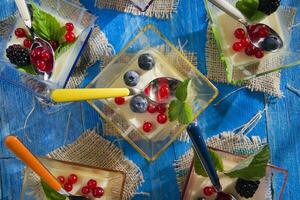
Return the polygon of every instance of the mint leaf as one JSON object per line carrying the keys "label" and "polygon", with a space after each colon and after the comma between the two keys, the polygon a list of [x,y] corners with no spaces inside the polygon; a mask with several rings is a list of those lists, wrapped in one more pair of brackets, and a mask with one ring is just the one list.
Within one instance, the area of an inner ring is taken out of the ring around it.
{"label": "mint leaf", "polygon": [[[210,156],[214,166],[215,166],[216,170],[221,172],[225,170],[224,169],[223,163],[221,158],[218,154],[218,153],[213,150],[209,149]],[[196,174],[200,175],[204,177],[207,177],[206,171],[204,170],[203,166],[196,153],[195,151],[194,156],[194,166]]]}
{"label": "mint leaf", "polygon": [[173,102],[172,100],[169,106],[168,113],[169,119],[170,121],[174,121],[177,120],[179,115],[180,115],[181,109],[183,107],[182,103],[183,104],[181,101],[177,100],[173,100]]}
{"label": "mint leaf", "polygon": [[37,74],[32,65],[27,65],[29,66],[17,66],[16,69],[18,69],[20,71],[28,73],[33,75],[37,75]]}
{"label": "mint leaf", "polygon": [[60,24],[55,17],[48,13],[42,10],[34,4],[32,2],[32,8],[33,18],[32,25],[35,32],[38,35],[44,39],[49,40],[59,41],[63,35],[66,31],[65,28],[60,26]]}
{"label": "mint leaf", "polygon": [[63,43],[59,45],[59,46],[55,51],[55,58],[59,57],[59,56],[68,50],[74,43],[75,42],[71,43],[67,42],[63,42]]}
{"label": "mint leaf", "polygon": [[48,200],[65,200],[66,198],[66,196],[60,194],[49,186],[48,184],[43,181],[41,181],[41,184],[47,199]]}
{"label": "mint leaf", "polygon": [[189,103],[185,102],[183,102],[182,105],[179,116],[178,117],[178,121],[182,124],[188,124],[192,122],[193,120],[193,112],[192,107]]}
{"label": "mint leaf", "polygon": [[183,102],[186,100],[187,96],[188,87],[190,80],[191,79],[188,79],[180,83],[178,87],[176,89],[176,94],[175,94],[177,99]]}
{"label": "mint leaf", "polygon": [[259,180],[265,176],[265,170],[268,162],[270,158],[270,154],[268,145],[267,145],[262,148],[256,153],[243,160],[236,166],[230,170],[224,173],[227,175],[233,178],[241,178],[245,180],[254,181],[255,181]]}

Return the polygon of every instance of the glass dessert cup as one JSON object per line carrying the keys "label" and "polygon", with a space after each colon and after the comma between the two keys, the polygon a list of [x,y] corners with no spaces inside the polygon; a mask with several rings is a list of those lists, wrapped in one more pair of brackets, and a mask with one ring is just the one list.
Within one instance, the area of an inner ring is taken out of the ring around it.
{"label": "glass dessert cup", "polygon": [[[260,180],[260,183],[253,197],[247,199],[259,200],[264,199],[269,200],[278,199],[282,199],[282,197],[288,174],[288,171],[275,166],[268,163],[266,170],[266,176]],[[195,173],[194,165],[192,161],[187,177],[182,194],[182,200],[195,200],[200,197],[204,197],[208,200],[215,198],[215,194],[209,196],[205,196],[203,192],[203,188],[207,186],[211,186],[211,183],[208,177],[203,177]],[[224,167],[225,170],[234,166],[240,161],[246,157],[235,155],[231,153],[220,150],[219,149],[211,148],[213,150],[220,156],[223,161]],[[218,172],[220,179],[221,184],[224,192],[233,194],[237,199],[245,199],[240,196],[236,191],[234,187],[236,182],[237,178],[231,178],[223,174],[222,172]]]}
{"label": "glass dessert cup", "polygon": [[[73,194],[82,195],[81,188],[87,185],[87,182],[91,179],[97,180],[97,186],[103,188],[104,192],[103,196],[99,198],[91,198],[94,199],[99,199],[103,200],[108,199],[122,199],[123,190],[126,176],[123,172],[119,171],[111,170],[100,168],[92,167],[70,162],[63,161],[47,158],[38,158],[48,170],[56,177],[63,176],[67,179],[70,174],[76,174],[78,178],[77,182],[73,184],[73,188],[70,193]],[[42,187],[40,178],[30,169],[26,168],[22,187],[21,200],[46,200],[46,196]],[[93,197],[90,193],[88,197]]]}
{"label": "glass dessert cup", "polygon": [[[291,1],[285,0],[281,1],[281,4],[276,12],[264,18],[261,22],[267,24],[279,33],[284,43],[284,47],[279,52],[271,53],[264,52],[264,57],[259,59],[254,56],[249,56],[245,54],[243,49],[241,52],[236,52],[232,49],[232,45],[240,40],[235,38],[234,31],[238,28],[244,28],[241,24],[237,22],[220,10],[206,0],[205,3],[206,9],[211,22],[212,31],[214,35],[220,55],[221,61],[225,64],[227,77],[228,82],[234,83],[238,83],[263,75],[300,64],[300,54],[297,49],[299,49],[299,45],[296,41],[299,39],[300,27],[292,25],[299,23],[299,17],[300,13],[298,12],[296,3]],[[235,6],[236,0],[226,0]]]}
{"label": "glass dessert cup", "polygon": [[[61,51],[62,53],[58,55],[55,60],[55,65],[51,73],[51,77],[47,80],[44,80],[43,74],[37,74],[37,69],[32,68],[33,73],[29,73],[23,70],[16,69],[17,65],[10,63],[10,62],[6,55],[6,48],[14,43],[23,46],[23,38],[16,37],[14,31],[18,28],[24,28],[28,34],[29,32],[25,27],[23,20],[20,17],[18,12],[7,19],[10,22],[6,24],[7,30],[1,34],[0,41],[2,47],[1,50],[1,55],[0,77],[16,85],[24,87],[38,96],[49,99],[48,94],[49,90],[59,88],[64,88],[77,62],[84,47],[87,42],[93,28],[94,24],[96,18],[84,8],[64,0],[52,0],[48,1],[44,0],[34,1],[37,6],[42,10],[50,14],[56,18],[62,28],[66,22],[71,22],[74,26],[74,32],[77,39],[65,50]],[[9,0],[6,6],[10,6],[13,8],[17,8],[13,0]],[[15,9],[11,12],[17,11]]]}
{"label": "glass dessert cup", "polygon": [[[104,69],[87,87],[92,88],[127,87],[123,81],[123,76],[125,72],[132,69],[137,71],[140,75],[140,81],[136,87],[143,88],[152,80],[159,77],[169,77],[178,79],[182,81],[191,78],[191,94],[188,95],[188,98],[191,103],[193,111],[193,120],[211,103],[218,93],[216,88],[185,58],[183,54],[176,49],[158,30],[151,25],[147,25],[142,31],[135,36],[124,48]],[[150,161],[154,160],[175,140],[177,136],[185,130],[186,125],[181,125],[175,121],[171,122],[168,121],[164,124],[157,124],[156,119],[157,113],[134,113],[130,110],[129,103],[131,97],[126,97],[126,101],[124,105],[116,105],[113,99],[88,101],[93,108],[111,125],[145,158]],[[138,58],[145,53],[152,55],[155,61],[155,66],[149,71],[141,70],[138,66]],[[142,125],[146,120],[152,122],[154,127],[152,131],[147,133],[143,130]]]}
{"label": "glass dessert cup", "polygon": [[130,0],[134,6],[142,12],[145,12],[147,10],[154,0]]}

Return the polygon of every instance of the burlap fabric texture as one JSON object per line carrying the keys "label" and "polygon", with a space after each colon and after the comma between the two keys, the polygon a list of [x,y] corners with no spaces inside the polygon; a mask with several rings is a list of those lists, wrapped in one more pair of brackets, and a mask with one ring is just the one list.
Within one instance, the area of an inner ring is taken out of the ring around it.
{"label": "burlap fabric texture", "polygon": [[[126,158],[123,153],[119,148],[109,141],[105,139],[99,135],[93,130],[87,130],[73,143],[59,148],[48,154],[47,157],[59,160],[68,161],[81,164],[88,165],[88,166],[102,168],[120,171],[124,172],[126,174],[126,178],[123,193],[123,200],[131,199],[134,195],[138,187],[143,181],[143,177],[142,173],[138,167],[131,161]],[[29,179],[28,181],[33,192],[35,197],[43,196],[43,192],[41,188],[40,181],[36,174],[31,171],[28,177]]]}
{"label": "burlap fabric texture", "polygon": [[135,7],[133,5],[129,0],[96,0],[95,3],[96,6],[101,8],[105,8],[112,9],[137,15],[143,15],[151,17],[155,17],[161,19],[168,19],[172,17],[172,14],[176,12],[178,6],[179,0],[154,0],[153,2],[145,12],[140,11]]}

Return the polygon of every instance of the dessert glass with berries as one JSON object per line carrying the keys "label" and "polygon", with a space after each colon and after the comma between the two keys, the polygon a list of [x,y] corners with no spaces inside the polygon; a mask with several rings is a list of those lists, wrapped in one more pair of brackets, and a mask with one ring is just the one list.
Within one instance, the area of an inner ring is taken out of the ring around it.
{"label": "dessert glass with berries", "polygon": [[[288,172],[284,169],[275,166],[268,163],[264,169],[266,175],[258,180],[247,180],[240,178],[234,178],[227,176],[224,172],[228,171],[232,169],[247,157],[235,155],[231,153],[217,149],[211,148],[219,157],[222,161],[223,165],[223,172],[218,171],[218,175],[224,192],[227,193],[233,194],[237,200],[243,200],[247,199],[252,200],[256,200],[267,199],[265,200],[281,199],[284,189]],[[215,189],[207,176],[200,175],[196,173],[195,166],[193,162],[192,162],[187,178],[185,182],[183,191],[181,199],[184,200],[197,199],[210,200],[227,199],[221,197],[217,198],[217,194]]]}
{"label": "dessert glass with berries", "polygon": [[[294,66],[300,61],[300,55],[297,51],[297,47],[293,42],[293,35],[296,35],[300,29],[299,27],[292,28],[292,24],[298,24],[300,21],[294,17],[298,14],[293,11],[296,9],[296,4],[287,0],[255,0],[251,1],[245,0],[228,0],[233,6],[237,7],[253,25],[249,26],[248,30],[240,23],[213,5],[207,0],[205,2],[207,12],[211,21],[212,33],[216,41],[216,47],[220,54],[220,60],[224,63],[228,82],[235,83],[240,83],[246,80],[289,67]],[[276,52],[272,52],[276,47],[280,46],[280,42],[270,34],[270,30],[265,26],[259,24],[267,24],[278,33],[283,41],[283,48]],[[249,38],[256,41],[264,41],[262,45],[266,52],[254,46],[249,42]],[[207,56],[211,56],[207,50]],[[286,13],[292,14],[288,17]],[[215,44],[211,44],[213,49]]]}
{"label": "dessert glass with berries", "polygon": [[[52,7],[47,0],[41,0],[38,4],[32,3],[27,3],[32,11],[32,27],[35,34],[49,43],[54,51],[54,56],[50,50],[42,46],[33,45],[33,38],[30,31],[26,27],[22,19],[18,16],[14,18],[8,30],[12,30],[10,34],[0,36],[0,41],[2,45],[3,57],[1,67],[1,75],[19,85],[26,87],[31,91],[42,97],[49,99],[48,95],[48,91],[53,89],[66,87],[65,86],[85,44],[88,39],[96,18],[90,14],[85,9],[64,0],[58,0],[60,8]],[[78,16],[64,14],[66,8],[72,8]],[[83,16],[87,21],[77,21],[79,16]],[[14,1],[8,1],[12,4],[11,7],[14,7]],[[49,76],[44,76],[45,72]],[[48,20],[43,20],[45,18]]]}
{"label": "dessert glass with berries", "polygon": [[[89,101],[93,108],[125,138],[139,152],[148,160],[155,160],[172,141],[186,128],[187,124],[180,123],[179,119],[173,120],[174,116],[169,116],[175,108],[170,108],[170,104],[173,100],[164,104],[151,101],[146,95],[156,95],[155,98],[163,100],[175,96],[175,92],[179,86],[178,80],[182,83],[188,79],[190,79],[187,89],[186,102],[178,104],[180,108],[184,107],[180,105],[190,105],[190,116],[191,120],[195,119],[211,102],[217,96],[217,90],[171,43],[161,36],[161,33],[151,25],[148,25],[131,41],[126,46],[116,58],[104,68],[100,74],[86,87],[91,88],[123,88],[136,89],[144,92],[134,96],[122,97]],[[184,118],[184,113],[176,111],[176,118]],[[148,87],[150,82],[156,79],[155,86]],[[161,77],[169,77],[169,80]]]}
{"label": "dessert glass with berries", "polygon": [[[117,171],[101,168],[97,168],[83,165],[76,163],[62,161],[53,159],[45,158],[39,158],[44,166],[56,177],[65,190],[71,194],[76,195],[85,196],[92,200],[111,199],[121,200],[125,181],[125,175],[122,171]],[[43,182],[40,179],[32,170],[26,167],[24,178],[21,196],[21,200],[46,200],[49,196],[47,195],[52,195],[49,191],[49,187]]]}

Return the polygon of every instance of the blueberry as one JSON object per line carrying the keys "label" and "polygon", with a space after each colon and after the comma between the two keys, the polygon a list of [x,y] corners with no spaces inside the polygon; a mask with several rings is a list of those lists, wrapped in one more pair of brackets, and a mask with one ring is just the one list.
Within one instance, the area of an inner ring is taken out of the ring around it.
{"label": "blueberry", "polygon": [[148,102],[146,98],[144,96],[140,95],[137,95],[133,97],[130,101],[130,107],[133,112],[138,113],[142,113],[146,112],[148,106]]}
{"label": "blueberry", "polygon": [[138,59],[138,64],[141,69],[146,70],[150,70],[155,66],[155,62],[154,58],[151,54],[147,53],[140,55]]}
{"label": "blueberry", "polygon": [[263,49],[267,51],[272,51],[277,49],[280,48],[281,44],[280,39],[273,35],[269,35],[269,36],[265,38],[262,42],[262,44],[261,44]]}
{"label": "blueberry", "polygon": [[123,78],[126,85],[130,86],[131,87],[136,86],[138,83],[140,79],[140,78],[139,74],[135,71],[131,71],[133,70],[129,71],[125,73]]}

